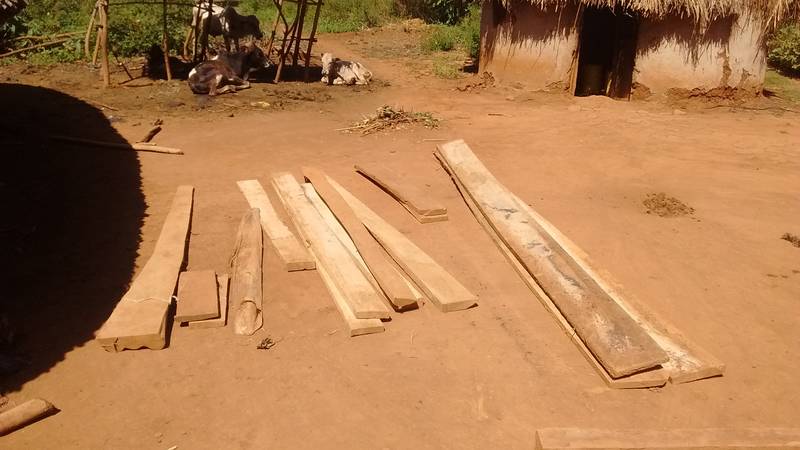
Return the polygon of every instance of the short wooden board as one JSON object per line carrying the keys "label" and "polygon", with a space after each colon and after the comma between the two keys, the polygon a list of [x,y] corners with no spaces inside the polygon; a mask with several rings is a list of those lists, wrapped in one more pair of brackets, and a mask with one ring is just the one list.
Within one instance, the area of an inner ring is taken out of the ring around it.
{"label": "short wooden board", "polygon": [[229,276],[226,274],[218,274],[216,278],[218,289],[218,300],[220,315],[219,317],[205,320],[189,322],[188,326],[190,329],[203,328],[216,328],[223,327],[227,324],[228,306],[228,296]]}
{"label": "short wooden board", "polygon": [[375,238],[404,271],[423,292],[428,299],[443,312],[457,311],[469,308],[478,304],[478,298],[468,290],[441,266],[400,232],[385,221],[349,192],[328,176],[328,181],[344,199],[354,212]]}
{"label": "short wooden board", "polygon": [[188,271],[180,273],[176,306],[175,322],[180,323],[217,318],[220,316],[218,292],[215,272],[211,270],[202,271]]}
{"label": "short wooden board", "polygon": [[765,449],[773,448],[788,449],[800,449],[800,429],[794,428],[727,428],[654,430],[632,429],[614,430],[600,429],[558,428],[539,429],[536,434],[535,448],[539,450],[632,450],[636,449],[683,450]]}
{"label": "short wooden board", "polygon": [[117,351],[142,348],[161,349],[166,345],[166,321],[168,312],[176,286],[185,251],[191,217],[194,187],[179,185],[152,255],[97,334],[96,339],[107,351]]}
{"label": "short wooden board", "polygon": [[397,172],[377,164],[369,165],[356,165],[355,170],[373,182],[394,198],[405,208],[421,223],[427,223],[447,220],[447,211],[444,206],[432,200],[429,193],[417,186],[404,180],[396,175]]}
{"label": "short wooden board", "polygon": [[246,180],[237,182],[238,187],[244,195],[250,207],[259,209],[262,228],[269,238],[273,246],[282,260],[287,271],[311,270],[315,268],[314,263],[306,249],[282,221],[273,207],[266,192],[257,180]]}

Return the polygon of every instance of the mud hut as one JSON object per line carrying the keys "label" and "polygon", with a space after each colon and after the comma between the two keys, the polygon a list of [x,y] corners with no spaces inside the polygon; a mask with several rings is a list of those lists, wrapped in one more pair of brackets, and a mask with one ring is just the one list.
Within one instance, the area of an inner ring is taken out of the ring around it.
{"label": "mud hut", "polygon": [[530,89],[565,90],[577,95],[606,95],[617,98],[655,94],[705,94],[758,93],[762,90],[766,69],[766,32],[779,21],[790,16],[797,16],[799,0],[484,0],[482,13],[480,70],[489,72],[500,82],[521,84]]}

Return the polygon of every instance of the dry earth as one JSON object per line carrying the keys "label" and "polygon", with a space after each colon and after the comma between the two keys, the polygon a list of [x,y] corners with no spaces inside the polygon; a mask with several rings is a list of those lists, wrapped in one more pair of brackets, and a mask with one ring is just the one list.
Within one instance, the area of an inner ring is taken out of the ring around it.
{"label": "dry earth", "polygon": [[[30,86],[2,85],[3,213],[4,307],[17,334],[13,350],[26,362],[22,370],[1,380],[9,406],[33,397],[47,398],[63,411],[1,440],[4,448],[450,448],[529,448],[538,427],[727,427],[796,426],[800,421],[800,326],[800,250],[780,238],[786,232],[800,233],[800,129],[797,115],[777,108],[758,111],[689,105],[685,110],[657,102],[624,102],[529,92],[514,86],[455,90],[469,80],[444,81],[419,73],[426,60],[410,62],[402,29],[324,37],[319,48],[362,60],[377,74],[378,82],[366,89],[297,84],[256,84],[252,90],[211,100],[191,95],[182,81],[104,91],[97,86],[97,75],[81,65],[32,70],[17,66],[0,68],[0,81]],[[151,252],[177,185],[192,184],[197,191],[186,267],[226,272],[237,225],[247,206],[234,182],[255,177],[268,187],[271,173],[288,170],[299,176],[301,165],[319,166],[337,179],[433,256],[480,298],[480,307],[444,315],[431,306],[394,316],[385,333],[351,339],[317,273],[283,273],[273,252],[266,251],[264,328],[250,339],[234,336],[229,328],[206,330],[173,329],[167,350],[105,353],[91,338]],[[487,166],[504,183],[568,235],[635,297],[728,365],[725,377],[651,390],[610,391],[523,284],[468,211],[450,180],[432,156],[436,139],[464,138]],[[404,209],[351,169],[357,163],[381,162],[400,168],[449,208],[450,221],[419,225]],[[83,135],[112,140],[138,140],[156,117],[165,120],[158,144],[185,149],[185,156],[89,150],[55,144],[45,138],[52,133]],[[337,132],[386,104],[432,113],[444,120],[438,129],[413,128],[367,136]],[[642,203],[652,192],[664,192],[695,208],[692,216],[665,218],[647,213]],[[266,336],[278,343],[270,350],[255,349]],[[98,102],[118,109],[97,111]]]}

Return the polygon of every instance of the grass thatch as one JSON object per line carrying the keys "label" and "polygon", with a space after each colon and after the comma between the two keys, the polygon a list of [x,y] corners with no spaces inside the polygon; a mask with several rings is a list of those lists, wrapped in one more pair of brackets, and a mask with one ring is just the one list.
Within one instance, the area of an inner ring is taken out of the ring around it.
{"label": "grass thatch", "polygon": [[526,2],[543,8],[554,7],[559,8],[569,3],[576,2],[584,6],[605,7],[613,8],[617,6],[651,17],[662,17],[666,15],[676,14],[683,17],[690,17],[698,22],[702,22],[733,14],[764,20],[765,25],[772,26],[787,18],[800,17],[800,0],[499,0],[508,7],[516,1]]}

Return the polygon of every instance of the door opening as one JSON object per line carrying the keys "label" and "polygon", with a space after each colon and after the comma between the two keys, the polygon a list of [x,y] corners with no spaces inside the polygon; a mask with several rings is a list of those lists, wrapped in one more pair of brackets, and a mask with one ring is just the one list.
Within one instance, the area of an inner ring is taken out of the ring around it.
{"label": "door opening", "polygon": [[636,19],[619,8],[615,11],[609,8],[597,8],[591,7],[584,10],[580,36],[577,79],[575,89],[575,96],[602,95],[617,98],[628,98],[630,94],[634,69],[638,23]]}

